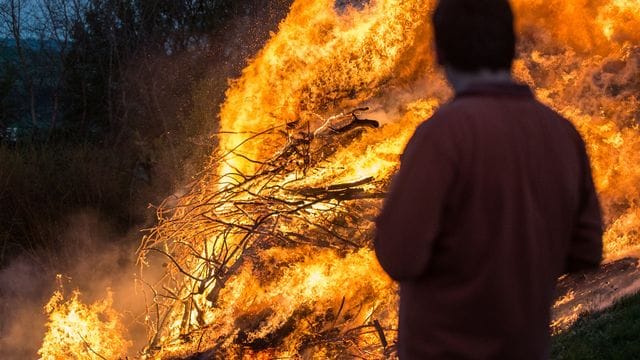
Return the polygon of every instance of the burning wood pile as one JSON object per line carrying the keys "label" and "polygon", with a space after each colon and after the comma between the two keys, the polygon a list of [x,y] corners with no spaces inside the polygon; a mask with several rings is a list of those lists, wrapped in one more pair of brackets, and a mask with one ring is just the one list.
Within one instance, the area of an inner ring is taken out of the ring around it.
{"label": "burning wood pile", "polygon": [[[290,356],[303,353],[342,356],[379,357],[392,352],[396,334],[396,296],[395,287],[378,266],[372,251],[373,223],[402,148],[417,124],[433,111],[439,100],[415,98],[401,105],[404,124],[392,123],[375,99],[381,90],[398,83],[391,79],[401,58],[413,49],[414,36],[405,39],[404,31],[426,30],[427,19],[417,14],[425,14],[430,3],[381,2],[380,7],[359,11],[353,7],[337,14],[331,1],[294,3],[288,19],[281,25],[280,32],[229,91],[221,113],[220,131],[216,138],[220,146],[199,183],[171,209],[160,208],[161,223],[145,239],[141,249],[141,261],[165,262],[164,277],[148,284],[152,294],[152,334],[147,353],[161,357],[183,357],[210,349],[230,357],[245,355]],[[418,62],[402,66],[412,78],[421,68]],[[384,32],[397,46],[373,40]],[[373,32],[367,31],[372,27],[382,27]]]}
{"label": "burning wood pile", "polygon": [[[289,309],[289,315],[283,317],[269,306],[252,311],[247,308],[219,338],[206,337],[209,331],[220,336],[220,326],[207,318],[221,306],[229,306],[221,297],[228,283],[247,270],[256,281],[267,287],[285,274],[293,259],[288,255],[282,260],[278,252],[295,252],[303,249],[310,254],[293,254],[296,259],[323,253],[339,257],[370,247],[373,231],[372,222],[388,179],[380,180],[370,177],[347,183],[336,183],[313,186],[307,182],[307,174],[322,168],[327,158],[359,137],[366,131],[380,127],[378,121],[359,118],[367,108],[359,108],[348,113],[330,117],[314,130],[309,123],[289,123],[280,128],[272,128],[249,135],[247,141],[259,141],[267,133],[276,133],[283,137],[284,147],[266,161],[252,159],[233,149],[212,160],[212,166],[237,157],[257,166],[255,172],[248,174],[237,168],[219,177],[208,178],[197,185],[181,199],[179,206],[172,208],[161,207],[160,218],[164,220],[144,239],[141,249],[142,260],[151,253],[157,253],[166,258],[167,273],[161,281],[163,290],[155,293],[154,300],[158,313],[157,325],[149,350],[157,350],[167,332],[175,331],[182,340],[205,339],[208,347],[227,347],[231,344],[257,351],[281,343],[292,334],[303,318],[314,314],[316,331],[305,335],[297,352],[322,344],[339,343],[341,349],[350,338],[352,342],[363,332],[374,330],[382,347],[388,346],[385,331],[377,319],[370,318],[366,323],[343,330],[344,324],[357,317],[360,310],[345,308],[345,297],[332,307],[318,308],[305,304]],[[218,186],[209,196],[203,197],[203,187]]]}
{"label": "burning wood pile", "polygon": [[[356,7],[337,5],[331,0],[296,0],[277,33],[230,87],[221,110],[216,152],[189,192],[175,202],[158,207],[159,225],[146,235],[139,250],[149,340],[143,358],[229,358],[254,357],[380,358],[393,356],[397,318],[397,289],[379,267],[372,250],[373,222],[390,179],[398,165],[400,153],[417,125],[429,116],[450,94],[431,57],[429,16],[434,0],[378,0]],[[533,87],[538,97],[573,121],[587,142],[607,221],[606,252],[611,256],[640,245],[637,227],[640,222],[640,145],[639,115],[640,23],[637,0],[513,1],[521,40],[514,71],[517,78]],[[72,336],[47,338],[40,353],[47,358],[63,358],[74,351],[98,358],[87,350],[90,342]],[[50,331],[71,316],[67,303],[58,298],[52,305]],[[105,330],[112,339],[124,340],[119,330]],[[72,343],[63,349],[59,342]]]}

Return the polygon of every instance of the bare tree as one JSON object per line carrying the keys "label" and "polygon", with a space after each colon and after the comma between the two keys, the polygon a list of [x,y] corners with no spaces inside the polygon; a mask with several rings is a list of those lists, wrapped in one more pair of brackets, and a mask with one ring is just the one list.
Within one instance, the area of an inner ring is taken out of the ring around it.
{"label": "bare tree", "polygon": [[50,86],[51,108],[49,123],[49,138],[56,127],[59,116],[59,107],[62,88],[66,74],[65,59],[71,45],[71,37],[73,28],[78,22],[84,11],[84,6],[80,0],[36,0],[37,12],[32,25],[34,33],[38,34],[41,52],[44,57],[48,72],[53,77],[47,80],[51,82]]}
{"label": "bare tree", "polygon": [[29,97],[29,104],[31,120],[33,126],[37,126],[37,115],[33,71],[26,53],[28,50],[23,42],[25,19],[28,15],[28,11],[30,4],[30,0],[3,0],[0,6],[0,24],[14,41],[17,56],[19,72],[25,91]]}

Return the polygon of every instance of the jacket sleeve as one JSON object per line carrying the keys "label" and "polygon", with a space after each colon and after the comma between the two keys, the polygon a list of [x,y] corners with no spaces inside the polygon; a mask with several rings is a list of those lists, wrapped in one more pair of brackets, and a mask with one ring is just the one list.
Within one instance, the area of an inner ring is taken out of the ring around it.
{"label": "jacket sleeve", "polygon": [[447,192],[453,180],[455,171],[448,146],[446,137],[441,134],[436,126],[429,126],[433,120],[429,120],[420,126],[408,144],[402,157],[400,169],[394,178],[382,210],[376,221],[377,229],[374,242],[376,254],[382,267],[394,280],[401,281],[417,278],[424,273],[430,258],[434,241],[438,235]]}
{"label": "jacket sleeve", "polygon": [[585,149],[584,141],[580,140],[580,148],[582,159],[583,177],[582,181],[581,198],[566,261],[566,272],[575,272],[599,266],[602,259],[602,240],[603,228],[600,205],[594,186],[589,159]]}

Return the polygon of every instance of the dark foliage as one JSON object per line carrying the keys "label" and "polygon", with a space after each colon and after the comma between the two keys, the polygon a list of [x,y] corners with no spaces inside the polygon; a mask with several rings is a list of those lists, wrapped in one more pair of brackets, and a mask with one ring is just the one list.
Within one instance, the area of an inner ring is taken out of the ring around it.
{"label": "dark foliage", "polygon": [[[51,27],[33,25],[31,30],[26,30],[29,24],[12,22],[11,12],[21,0],[0,0],[0,30],[10,37],[0,38],[0,234],[0,268],[19,254],[28,254],[45,266],[60,264],[69,217],[81,211],[96,211],[115,232],[123,234],[151,224],[153,211],[146,205],[157,203],[187,182],[214,146],[208,135],[216,130],[217,112],[230,78],[237,77],[248,60],[259,50],[288,10],[292,0],[211,1],[193,0],[174,1],[152,0],[91,0],[87,2],[56,0],[37,0],[35,5],[57,4],[51,14]],[[22,31],[15,34],[16,24]]]}

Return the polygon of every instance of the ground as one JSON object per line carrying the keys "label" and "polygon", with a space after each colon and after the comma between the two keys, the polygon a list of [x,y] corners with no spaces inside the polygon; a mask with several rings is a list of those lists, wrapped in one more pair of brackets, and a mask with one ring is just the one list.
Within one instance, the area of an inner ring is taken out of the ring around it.
{"label": "ground", "polygon": [[552,359],[638,359],[640,352],[640,263],[637,253],[629,253],[623,257],[610,261],[595,271],[562,277],[558,285],[558,298],[553,310],[553,327],[554,333],[552,349]]}
{"label": "ground", "polygon": [[568,329],[553,337],[552,354],[552,359],[557,360],[582,359],[586,360],[593,359],[638,359],[640,352],[640,293],[623,299],[607,310],[588,314],[579,319]]}

